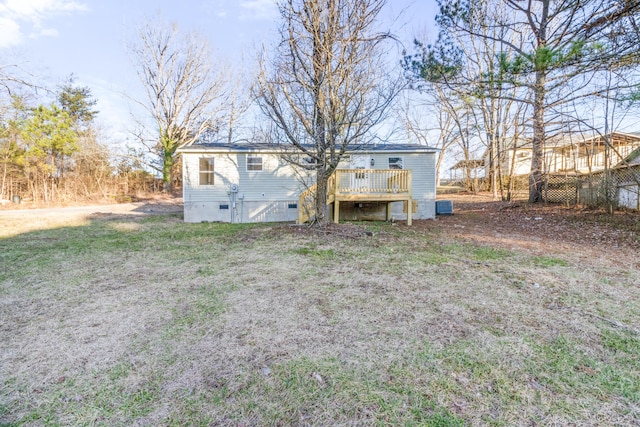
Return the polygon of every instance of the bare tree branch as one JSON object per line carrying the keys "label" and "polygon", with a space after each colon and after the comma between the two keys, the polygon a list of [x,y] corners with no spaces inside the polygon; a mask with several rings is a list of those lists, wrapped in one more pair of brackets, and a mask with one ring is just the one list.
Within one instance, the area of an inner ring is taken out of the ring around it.
{"label": "bare tree branch", "polygon": [[[191,144],[207,131],[217,127],[225,120],[229,75],[228,70],[218,62],[214,65],[212,51],[207,40],[197,34],[181,34],[175,24],[168,26],[159,21],[153,22],[149,21],[140,27],[137,41],[128,47],[139,78],[146,91],[146,99],[133,100],[147,112],[152,124],[146,126],[148,132],[157,138],[153,150],[162,160],[163,181],[167,190],[171,189],[176,150],[181,146]],[[146,119],[139,122],[146,123]]]}
{"label": "bare tree branch", "polygon": [[402,85],[400,78],[384,74],[385,65],[382,44],[393,38],[387,33],[374,31],[376,20],[385,4],[385,0],[283,0],[278,4],[282,21],[280,31],[281,41],[270,64],[262,60],[260,73],[254,93],[263,112],[274,123],[274,143],[285,143],[311,159],[316,175],[316,213],[318,223],[322,224],[328,221],[326,198],[327,181],[348,149],[352,150],[372,140],[372,129],[383,120]]}

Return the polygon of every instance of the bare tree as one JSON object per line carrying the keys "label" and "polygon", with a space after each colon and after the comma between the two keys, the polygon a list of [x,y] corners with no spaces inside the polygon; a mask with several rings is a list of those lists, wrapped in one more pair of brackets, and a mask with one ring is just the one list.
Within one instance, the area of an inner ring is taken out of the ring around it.
{"label": "bare tree", "polygon": [[385,74],[386,66],[381,44],[391,38],[390,34],[374,32],[376,20],[385,4],[385,0],[283,0],[278,4],[282,25],[280,29],[281,43],[277,48],[273,60],[267,63],[263,60],[255,95],[262,110],[273,124],[272,141],[290,146],[309,160],[306,167],[314,171],[316,180],[315,208],[317,224],[326,224],[329,219],[327,201],[327,182],[348,149],[352,150],[373,140],[372,131],[384,118],[401,85],[401,80]]}
{"label": "bare tree", "polygon": [[[502,66],[503,61],[509,59],[509,53],[504,51],[504,43],[518,44],[522,41],[511,35],[507,34],[503,28],[492,24],[504,18],[509,11],[503,4],[496,4],[494,8],[473,8],[473,14],[465,23],[473,22],[477,31],[472,33],[451,27],[449,20],[455,13],[446,9],[448,3],[460,4],[455,1],[440,3],[443,8],[438,19],[441,27],[439,37],[435,45],[426,45],[418,41],[415,42],[415,53],[404,57],[404,66],[414,81],[414,87],[433,94],[438,101],[437,108],[449,110],[450,114],[467,113],[476,132],[471,137],[479,139],[486,148],[485,170],[495,200],[502,194],[501,159],[505,139],[514,137],[513,131],[520,126],[519,105],[513,100],[517,97],[526,97],[526,91],[516,86],[504,83],[506,71]],[[469,151],[463,147],[463,153]]]}
{"label": "bare tree", "polygon": [[226,139],[229,144],[243,137],[243,134],[246,134],[247,128],[242,125],[243,120],[253,103],[251,97],[251,87],[252,83],[248,83],[248,81],[255,81],[255,72],[247,72],[245,66],[242,71],[233,72],[234,76],[231,82],[229,94],[228,108],[226,128]]}
{"label": "bare tree", "polygon": [[415,93],[406,91],[399,109],[400,120],[407,133],[407,139],[415,141],[421,145],[430,146],[440,149],[436,162],[436,186],[440,186],[440,173],[443,162],[451,146],[460,141],[454,117],[440,101],[438,96],[441,92],[430,92],[423,94],[418,98]]}
{"label": "bare tree", "polygon": [[[550,0],[525,1],[515,0],[473,2],[466,0],[442,0],[439,18],[442,27],[447,31],[457,31],[500,43],[501,51],[509,54],[500,56],[499,69],[501,75],[490,74],[488,80],[495,79],[501,84],[527,89],[512,98],[518,102],[526,103],[531,107],[532,149],[531,171],[529,177],[529,202],[542,201],[545,141],[558,127],[558,108],[579,98],[587,98],[601,91],[592,85],[594,74],[614,63],[637,64],[639,51],[636,37],[627,36],[630,32],[637,35],[637,18],[640,13],[640,5],[637,1],[581,0],[554,1]],[[486,16],[485,11],[492,8],[503,9],[505,5],[506,10],[489,23],[476,18]],[[486,28],[499,28],[500,32],[486,32]]]}
{"label": "bare tree", "polygon": [[220,126],[224,119],[225,98],[227,93],[227,70],[214,64],[214,56],[207,40],[197,34],[181,34],[175,24],[167,26],[159,22],[148,22],[139,29],[137,42],[129,47],[136,71],[146,91],[146,100],[135,100],[146,112],[153,123],[148,125],[146,120],[139,120],[140,127],[139,140],[148,142],[151,134],[151,143],[147,146],[159,157],[160,163],[154,167],[162,173],[165,191],[171,189],[176,150],[180,146],[194,142],[205,132]]}

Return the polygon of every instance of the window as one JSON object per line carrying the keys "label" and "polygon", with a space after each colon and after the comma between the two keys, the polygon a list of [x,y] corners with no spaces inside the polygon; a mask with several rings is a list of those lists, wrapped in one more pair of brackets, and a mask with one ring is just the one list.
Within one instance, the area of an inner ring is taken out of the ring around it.
{"label": "window", "polygon": [[199,158],[199,185],[214,185],[214,158]]}
{"label": "window", "polygon": [[254,156],[249,155],[247,158],[247,171],[262,171],[263,169],[263,164],[262,157]]}
{"label": "window", "polygon": [[403,169],[403,158],[401,157],[389,157],[388,160],[388,165],[389,169]]}
{"label": "window", "polygon": [[316,159],[308,156],[304,157],[303,156],[302,162],[309,165],[316,164]]}

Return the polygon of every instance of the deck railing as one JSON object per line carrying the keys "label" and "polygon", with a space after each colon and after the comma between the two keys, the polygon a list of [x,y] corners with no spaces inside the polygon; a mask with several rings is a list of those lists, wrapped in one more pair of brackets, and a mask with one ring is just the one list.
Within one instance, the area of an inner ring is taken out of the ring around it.
{"label": "deck railing", "polygon": [[[411,199],[412,185],[412,171],[395,169],[337,169],[329,179],[327,186],[327,204],[333,203],[337,200],[378,200],[382,201],[407,200]],[[302,224],[315,218],[315,192],[318,185],[314,184],[299,195],[298,208],[298,223]]]}
{"label": "deck railing", "polygon": [[335,171],[336,183],[335,194],[360,194],[365,195],[369,194],[373,195],[378,194],[392,194],[411,193],[411,188],[412,176],[410,170],[388,169],[339,169]]}

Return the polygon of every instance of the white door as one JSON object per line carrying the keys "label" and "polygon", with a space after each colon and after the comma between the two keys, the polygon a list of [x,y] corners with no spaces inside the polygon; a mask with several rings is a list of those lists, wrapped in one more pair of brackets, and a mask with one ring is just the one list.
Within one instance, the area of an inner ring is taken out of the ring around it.
{"label": "white door", "polygon": [[[352,191],[360,192],[363,189],[367,188],[369,184],[369,179],[368,175],[364,172],[356,172],[352,175],[350,184]],[[368,156],[360,155],[353,155],[350,162],[352,169],[367,169],[369,165],[370,160]]]}

